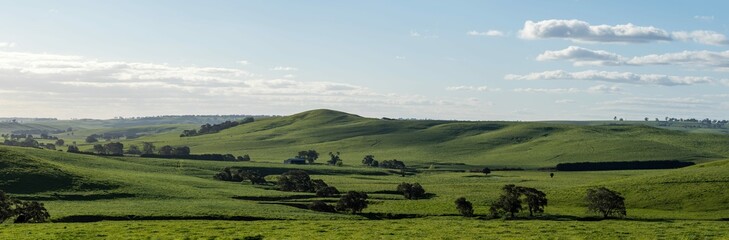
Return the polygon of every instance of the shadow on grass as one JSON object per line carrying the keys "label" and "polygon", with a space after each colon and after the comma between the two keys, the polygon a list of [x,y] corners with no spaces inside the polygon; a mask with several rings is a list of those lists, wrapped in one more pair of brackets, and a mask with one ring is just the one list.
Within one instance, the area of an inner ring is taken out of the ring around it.
{"label": "shadow on grass", "polygon": [[240,200],[261,201],[275,201],[294,200],[307,199],[318,198],[318,196],[314,195],[291,195],[287,196],[235,196],[232,198]]}
{"label": "shadow on grass", "polygon": [[17,198],[22,200],[41,201],[63,200],[70,201],[84,201],[103,200],[110,199],[131,198],[136,196],[134,194],[122,193],[115,193],[93,194],[56,194],[58,193],[47,196],[31,196],[19,197]]}
{"label": "shadow on grass", "polygon": [[268,218],[245,216],[217,216],[213,215],[209,216],[137,216],[135,215],[119,216],[85,215],[73,215],[53,220],[52,222],[87,222],[110,221],[118,221],[141,220],[219,220],[242,221],[269,220],[282,220],[275,218]]}

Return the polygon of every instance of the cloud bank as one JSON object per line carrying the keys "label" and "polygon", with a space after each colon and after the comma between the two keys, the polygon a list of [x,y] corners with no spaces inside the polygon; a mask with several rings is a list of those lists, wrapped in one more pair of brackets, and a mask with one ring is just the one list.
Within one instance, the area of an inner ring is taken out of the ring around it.
{"label": "cloud bank", "polygon": [[569,72],[562,70],[556,70],[554,71],[548,71],[531,73],[524,75],[520,75],[510,74],[505,76],[505,80],[570,80],[597,81],[632,84],[669,86],[702,84],[715,82],[716,80],[709,77],[687,76],[674,76],[658,74],[639,74],[628,72],[621,72],[599,71],[592,70],[577,72]]}

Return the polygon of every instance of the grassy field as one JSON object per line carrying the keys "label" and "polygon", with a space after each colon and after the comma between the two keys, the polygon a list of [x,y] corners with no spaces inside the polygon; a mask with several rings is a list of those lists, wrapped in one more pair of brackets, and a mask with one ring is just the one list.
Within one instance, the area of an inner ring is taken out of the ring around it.
{"label": "grassy field", "polygon": [[[729,216],[729,160],[725,160],[727,136],[673,131],[641,126],[614,125],[584,126],[550,123],[509,123],[377,120],[329,111],[313,111],[304,114],[264,119],[215,134],[180,139],[172,130],[124,142],[153,141],[158,144],[189,145],[197,152],[251,153],[254,162],[232,162],[97,156],[38,149],[0,146],[0,188],[18,199],[42,201],[51,214],[52,223],[23,225],[6,223],[0,225],[0,239],[159,238],[169,239],[202,238],[240,239],[260,234],[269,239],[305,238],[327,239],[356,238],[416,238],[461,239],[467,238],[636,239],[672,238],[687,239],[724,239],[729,233],[724,227]],[[311,193],[283,192],[264,186],[214,180],[212,176],[225,166],[260,171],[270,181],[288,170],[301,169],[342,191],[363,191],[369,194],[369,206],[361,214],[325,213],[308,210],[304,207],[316,199],[334,203],[338,198],[320,198]],[[545,214],[534,220],[525,220],[526,213],[521,213],[518,220],[488,219],[489,204],[497,198],[505,183],[533,187],[545,192],[549,201]],[[552,179],[547,172],[532,169],[577,159],[606,160],[677,159],[700,163],[682,169],[582,172],[556,172]],[[583,200],[587,187],[605,186],[625,195],[628,218],[621,220],[594,221],[596,215],[587,212]],[[341,167],[322,165],[286,165],[279,162],[299,150],[313,148],[321,152],[341,150],[346,164]],[[366,153],[374,153],[378,159],[398,158],[415,167],[415,171],[402,178],[398,172],[361,166],[358,161]],[[420,183],[430,195],[426,199],[408,200],[392,191],[402,182]],[[463,196],[474,204],[476,218],[459,217],[452,201]],[[462,171],[484,166],[525,167],[527,171],[495,171],[488,175]],[[366,150],[355,150],[364,145],[371,146]]]}
{"label": "grassy field", "polygon": [[409,164],[456,163],[478,166],[539,168],[552,167],[561,162],[654,160],[677,160],[701,162],[729,157],[729,134],[698,133],[661,129],[643,125],[617,124],[588,125],[561,123],[517,122],[470,122],[415,120],[387,120],[367,118],[329,110],[314,110],[290,116],[268,118],[212,134],[180,138],[178,132],[163,133],[123,142],[127,144],[140,144],[144,141],[153,142],[159,145],[185,145],[191,147],[193,153],[231,153],[236,155],[249,154],[257,161],[280,162],[294,155],[301,150],[314,149],[322,153],[341,151],[344,164],[358,165],[364,155],[373,154],[378,159],[399,159]]}
{"label": "grassy field", "polygon": [[589,222],[563,221],[512,221],[492,220],[488,221],[457,218],[431,218],[419,219],[367,221],[349,220],[323,220],[265,221],[111,221],[91,223],[66,223],[32,224],[11,227],[0,225],[0,237],[15,239],[205,239],[242,239],[253,236],[262,236],[266,239],[725,239],[729,237],[726,227],[726,222],[706,221],[667,221],[649,222],[612,220]]}

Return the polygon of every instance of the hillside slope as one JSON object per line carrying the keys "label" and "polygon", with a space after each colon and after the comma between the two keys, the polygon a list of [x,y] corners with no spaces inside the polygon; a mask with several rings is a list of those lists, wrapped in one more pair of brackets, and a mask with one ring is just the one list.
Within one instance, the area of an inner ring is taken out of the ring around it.
{"label": "hillside slope", "polygon": [[357,165],[366,154],[373,154],[378,160],[391,159],[403,160],[411,164],[454,163],[497,167],[501,166],[535,168],[540,167],[550,167],[562,162],[654,160],[705,161],[729,157],[729,135],[689,133],[636,125],[606,125],[592,126],[569,124],[530,122],[482,122],[415,120],[390,120],[366,118],[355,115],[329,110],[314,110],[283,117],[273,117],[242,125],[213,134],[181,138],[175,133],[162,134],[125,142],[127,144],[139,144],[143,141],[150,141],[162,145],[188,145],[194,153],[232,153],[237,155],[248,154],[255,160],[278,162],[294,155],[300,150],[315,149],[325,157],[327,152],[341,152],[345,164]]}

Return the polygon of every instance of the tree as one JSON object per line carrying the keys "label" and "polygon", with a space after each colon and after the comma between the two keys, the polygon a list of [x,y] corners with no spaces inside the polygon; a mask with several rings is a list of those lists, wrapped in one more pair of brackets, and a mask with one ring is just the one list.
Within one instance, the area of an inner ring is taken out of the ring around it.
{"label": "tree", "polygon": [[418,199],[425,197],[425,191],[419,183],[409,184],[411,183],[405,183],[403,182],[397,186],[397,191],[403,194],[403,196],[407,199],[415,200]]}
{"label": "tree", "polygon": [[521,200],[519,199],[520,193],[517,187],[513,184],[509,184],[502,187],[502,194],[498,199],[498,200],[492,203],[490,211],[492,215],[497,216],[501,215],[503,213],[510,213],[511,217],[515,217],[515,214],[519,212],[522,208],[521,204],[522,204]]}
{"label": "tree", "polygon": [[299,151],[297,156],[295,157],[299,158],[304,159],[310,164],[313,164],[315,160],[317,160],[319,156],[319,153],[314,150],[310,150],[306,151],[307,150],[303,151]]}
{"label": "tree", "polygon": [[58,139],[57,141],[56,139],[55,145],[59,146],[63,146],[65,145],[65,141],[62,139]]}
{"label": "tree", "polygon": [[251,161],[251,159],[249,155],[247,154],[245,154],[242,156],[237,157],[237,160],[240,161]]}
{"label": "tree", "polygon": [[14,199],[7,195],[1,190],[0,191],[0,223],[2,223],[6,220],[11,218],[15,216],[15,208],[19,201]]}
{"label": "tree", "polygon": [[100,144],[95,144],[93,147],[93,152],[97,154],[104,154],[105,152],[104,146]]}
{"label": "tree", "polygon": [[98,140],[95,135],[89,135],[91,136],[87,136],[85,140],[87,143],[91,143],[98,142]]}
{"label": "tree", "polygon": [[310,210],[322,212],[336,212],[335,207],[325,203],[325,202],[318,200],[314,201],[307,207],[310,209]]}
{"label": "tree", "polygon": [[69,145],[67,151],[67,152],[76,153],[80,152],[80,151],[77,146],[73,145]]}
{"label": "tree", "polygon": [[587,189],[587,193],[585,199],[587,203],[588,211],[602,214],[605,219],[611,216],[620,217],[626,216],[626,211],[624,203],[624,197],[622,197],[620,193],[611,190],[604,187],[597,188],[593,188]]}
{"label": "tree", "polygon": [[114,143],[113,141],[112,143],[108,143],[104,145],[104,150],[105,154],[112,155],[123,155],[123,144],[118,142]]}
{"label": "tree", "polygon": [[142,152],[137,145],[130,145],[126,153],[131,154],[139,155],[143,153]]}
{"label": "tree", "polygon": [[50,217],[50,215],[46,209],[43,204],[35,201],[27,201],[22,203],[16,208],[18,216],[14,222],[15,223],[37,223],[46,222]]}
{"label": "tree", "polygon": [[353,214],[360,212],[367,207],[368,203],[367,202],[368,196],[365,192],[348,191],[345,195],[341,196],[337,204],[336,209],[339,211],[345,211],[349,210]]}
{"label": "tree", "polygon": [[376,161],[373,155],[367,155],[363,158],[362,163],[363,164],[369,166],[373,166],[373,165]]}
{"label": "tree", "polygon": [[180,156],[189,156],[190,154],[190,148],[187,146],[182,146],[180,147],[175,147],[173,150],[173,155]]}
{"label": "tree", "polygon": [[321,188],[316,191],[316,195],[320,197],[331,197],[336,195],[340,193],[336,187],[331,186],[328,186]]}
{"label": "tree", "polygon": [[156,149],[156,148],[153,143],[149,142],[143,142],[143,147],[142,154],[154,154]]}
{"label": "tree", "polygon": [[341,166],[342,159],[340,157],[340,152],[332,153],[334,152],[329,152],[330,160],[329,160],[326,162],[330,165],[334,165]]}
{"label": "tree", "polygon": [[174,148],[172,146],[166,145],[162,147],[161,147],[158,152],[159,155],[167,156],[172,155]]}
{"label": "tree", "polygon": [[379,166],[383,168],[398,169],[403,169],[406,167],[404,163],[405,162],[399,161],[396,159],[392,159],[394,160],[385,160],[380,163]]}
{"label": "tree", "polygon": [[281,191],[307,192],[312,191],[313,185],[309,175],[305,171],[299,170],[292,170],[285,173],[278,177],[277,185]]}
{"label": "tree", "polygon": [[525,196],[525,201],[529,209],[530,217],[535,213],[544,213],[544,208],[547,204],[548,201],[545,193],[538,190],[534,188],[522,187],[518,190],[520,190],[521,194]]}
{"label": "tree", "polygon": [[473,210],[472,203],[468,201],[463,197],[459,198],[455,200],[456,207],[460,214],[464,216],[469,217],[473,216]]}
{"label": "tree", "polygon": [[238,174],[241,179],[244,180],[248,180],[254,185],[262,185],[267,183],[264,176],[257,171],[253,170],[239,170]]}
{"label": "tree", "polygon": [[491,173],[491,170],[487,167],[486,167],[482,169],[482,173],[485,175],[487,175]]}

